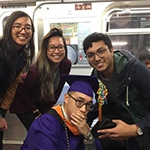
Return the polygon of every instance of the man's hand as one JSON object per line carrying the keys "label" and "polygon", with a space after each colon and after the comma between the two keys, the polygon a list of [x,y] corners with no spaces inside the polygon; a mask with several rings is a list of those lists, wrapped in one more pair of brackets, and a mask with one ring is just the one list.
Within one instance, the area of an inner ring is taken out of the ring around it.
{"label": "man's hand", "polygon": [[71,123],[76,126],[79,132],[80,132],[85,138],[87,134],[87,130],[89,130],[89,126],[88,128],[86,121],[86,116],[82,115],[84,114],[76,113],[72,113],[71,116]]}
{"label": "man's hand", "polygon": [[98,133],[103,134],[99,136],[100,140],[102,138],[109,138],[113,140],[118,141],[124,140],[130,137],[134,137],[137,136],[137,126],[135,124],[131,125],[127,124],[124,122],[120,120],[111,120],[117,124],[117,126],[113,128],[109,129],[98,130]]}
{"label": "man's hand", "polygon": [[0,120],[0,131],[4,131],[4,130],[8,129],[7,123],[5,119],[5,118],[2,117]]}

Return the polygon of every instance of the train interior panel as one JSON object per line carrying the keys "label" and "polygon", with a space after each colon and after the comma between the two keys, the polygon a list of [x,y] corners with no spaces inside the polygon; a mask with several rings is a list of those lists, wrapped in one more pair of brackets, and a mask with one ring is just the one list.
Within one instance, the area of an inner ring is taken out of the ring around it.
{"label": "train interior panel", "polygon": [[[37,55],[40,48],[40,43],[43,36],[53,27],[57,27],[62,29],[67,43],[67,54],[72,63],[71,74],[90,74],[92,70],[87,61],[82,47],[82,43],[85,37],[89,34],[93,32],[99,32],[106,33],[111,39],[115,50],[126,50],[132,53],[137,57],[140,52],[145,48],[150,50],[150,3],[148,0],[142,1],[104,1],[96,1],[84,0],[79,2],[75,0],[55,0],[48,1],[32,0],[32,5],[28,0],[26,4],[22,1],[17,0],[12,3],[9,1],[0,1],[0,36],[4,35],[3,34],[3,28],[9,16],[13,11],[18,10],[22,10],[26,12],[30,15],[34,22],[35,30],[35,36],[34,36],[36,51],[35,60]],[[9,129],[4,132],[4,150],[20,150],[14,146],[14,144],[21,145],[27,133],[23,126],[15,114],[10,114],[8,110],[6,118],[8,122],[8,127]],[[69,86],[66,83],[58,102],[62,102],[63,96]]]}

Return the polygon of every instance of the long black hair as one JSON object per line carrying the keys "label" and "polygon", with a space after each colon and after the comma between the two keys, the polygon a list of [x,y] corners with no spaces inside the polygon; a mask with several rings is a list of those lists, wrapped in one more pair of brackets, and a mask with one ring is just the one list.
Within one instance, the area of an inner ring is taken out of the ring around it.
{"label": "long black hair", "polygon": [[34,27],[33,22],[30,16],[26,13],[22,11],[14,11],[9,17],[7,21],[3,31],[3,35],[0,41],[0,58],[1,60],[2,58],[5,63],[5,67],[7,70],[9,74],[11,81],[16,76],[16,72],[15,68],[16,62],[16,54],[17,50],[15,41],[13,40],[12,33],[12,27],[14,23],[18,18],[22,17],[26,17],[30,19],[32,28],[32,36],[30,40],[23,48],[24,48],[24,52],[25,58],[29,59],[32,62],[35,52],[34,42],[33,38],[34,34]]}
{"label": "long black hair", "polygon": [[47,100],[47,101],[50,100],[51,102],[55,102],[54,94],[53,81],[53,75],[51,66],[49,62],[50,61],[47,56],[47,48],[49,39],[53,37],[57,37],[57,36],[62,38],[65,50],[65,55],[64,59],[59,63],[61,63],[67,59],[67,45],[65,39],[63,35],[63,31],[60,29],[56,28],[52,28],[43,38],[41,42],[41,47],[39,53],[39,55],[36,62],[37,64],[38,70],[40,74],[41,88],[41,95],[42,99]]}

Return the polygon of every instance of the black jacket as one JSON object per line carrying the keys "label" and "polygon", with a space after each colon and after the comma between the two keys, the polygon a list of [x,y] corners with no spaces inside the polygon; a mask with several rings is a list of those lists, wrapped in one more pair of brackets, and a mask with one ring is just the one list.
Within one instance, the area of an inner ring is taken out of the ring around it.
{"label": "black jacket", "polygon": [[[115,51],[114,54],[115,64],[115,68],[118,76],[119,82],[118,84],[116,100],[120,100],[122,107],[126,109],[133,121],[133,123],[137,124],[141,127],[144,132],[150,136],[150,71],[142,62],[137,59],[131,54],[126,51]],[[97,117],[97,107],[98,105],[96,103],[94,111],[93,109],[88,115],[89,117],[89,123],[93,118]],[[98,78],[102,80],[97,70],[93,69],[92,74],[92,75],[96,75]],[[108,100],[108,106],[109,104],[109,98]],[[109,112],[107,113],[111,115]],[[102,115],[105,116],[105,114]]]}

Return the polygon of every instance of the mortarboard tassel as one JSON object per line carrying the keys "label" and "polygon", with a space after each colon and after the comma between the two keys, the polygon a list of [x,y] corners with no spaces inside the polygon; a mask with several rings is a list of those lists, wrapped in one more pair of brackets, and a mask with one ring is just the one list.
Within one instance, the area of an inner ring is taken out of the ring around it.
{"label": "mortarboard tassel", "polygon": [[100,81],[99,82],[99,88],[97,92],[98,96],[99,109],[98,114],[99,112],[98,116],[98,120],[101,121],[102,121],[102,106],[103,104],[107,104],[107,99],[108,91],[105,85]]}

